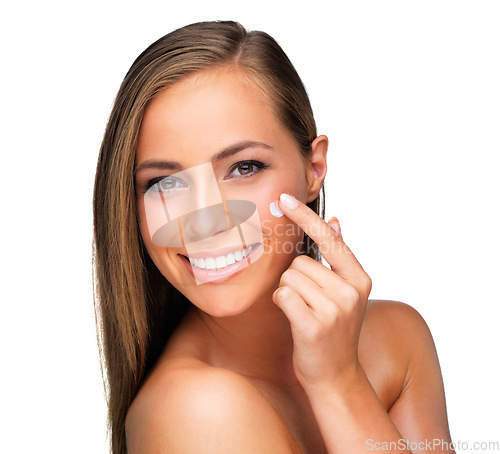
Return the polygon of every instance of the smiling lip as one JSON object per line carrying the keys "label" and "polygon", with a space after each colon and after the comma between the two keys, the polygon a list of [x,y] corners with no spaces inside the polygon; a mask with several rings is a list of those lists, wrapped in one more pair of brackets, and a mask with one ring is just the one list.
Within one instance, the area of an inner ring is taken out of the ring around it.
{"label": "smiling lip", "polygon": [[[238,273],[251,264],[250,259],[255,253],[261,245],[260,243],[255,243],[248,247],[249,251],[248,255],[235,262],[220,269],[205,269],[194,266],[186,256],[179,254],[192,276],[200,283],[212,282],[216,281],[219,283],[228,279]],[[240,245],[240,249],[231,248],[219,249],[216,254],[214,252],[210,252],[210,254],[196,254],[192,257],[190,253],[190,260],[201,258],[204,259],[208,258],[214,260],[218,257],[225,255],[227,258],[227,255],[243,249]]]}

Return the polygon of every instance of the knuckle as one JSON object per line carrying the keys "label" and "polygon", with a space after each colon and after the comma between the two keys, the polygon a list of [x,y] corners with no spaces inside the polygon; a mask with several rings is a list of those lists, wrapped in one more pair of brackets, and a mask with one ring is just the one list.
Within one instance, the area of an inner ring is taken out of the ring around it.
{"label": "knuckle", "polygon": [[365,283],[364,281],[365,289],[366,293],[368,294],[371,292],[372,288],[372,281],[371,277],[367,274],[365,276]]}
{"label": "knuckle", "polygon": [[298,255],[298,256],[294,258],[292,262],[291,267],[301,268],[311,262],[309,261],[312,260],[309,256],[303,255]]}
{"label": "knuckle", "polygon": [[278,298],[281,299],[288,299],[293,295],[293,291],[290,287],[286,286],[282,286],[284,287],[280,287],[278,293]]}
{"label": "knuckle", "polygon": [[359,293],[355,287],[351,285],[348,285],[344,287],[343,292],[344,300],[351,306],[355,305],[359,301],[360,297]]}
{"label": "knuckle", "polygon": [[280,284],[284,284],[285,285],[293,283],[296,279],[298,273],[300,273],[296,270],[289,268],[288,269],[284,271],[280,279]]}

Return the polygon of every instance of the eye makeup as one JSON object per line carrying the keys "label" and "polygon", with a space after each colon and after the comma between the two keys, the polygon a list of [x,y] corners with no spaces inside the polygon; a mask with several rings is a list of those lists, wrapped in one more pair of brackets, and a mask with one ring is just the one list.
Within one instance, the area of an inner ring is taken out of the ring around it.
{"label": "eye makeup", "polygon": [[162,177],[157,177],[150,180],[146,183],[146,191],[159,182],[159,190],[166,191],[179,189],[185,187],[187,187],[187,183],[181,179],[174,176],[160,176]]}
{"label": "eye makeup", "polygon": [[[246,178],[251,176],[269,167],[269,164],[265,164],[260,161],[254,160],[243,160],[245,161],[240,161],[232,165],[228,173],[223,179],[224,180],[235,178]],[[238,169],[240,174],[235,176],[229,176]],[[241,173],[242,171],[245,173]]]}
{"label": "eye makeup", "polygon": [[[231,165],[225,176],[222,179],[222,181],[235,180],[239,180],[251,177],[271,166],[258,160],[254,160],[242,160]],[[181,180],[174,175],[166,175],[158,176],[149,180],[144,183],[139,183],[138,186],[143,194],[156,184],[160,183],[159,190],[163,190],[166,191],[174,189],[181,189],[186,186],[186,183]]]}

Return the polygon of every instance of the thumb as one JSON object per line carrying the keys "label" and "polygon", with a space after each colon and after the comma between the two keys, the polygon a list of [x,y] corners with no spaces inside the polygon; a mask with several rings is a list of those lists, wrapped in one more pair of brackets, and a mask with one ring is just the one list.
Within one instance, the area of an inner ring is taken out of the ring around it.
{"label": "thumb", "polygon": [[340,226],[338,219],[335,217],[333,217],[329,219],[328,224],[342,237]]}

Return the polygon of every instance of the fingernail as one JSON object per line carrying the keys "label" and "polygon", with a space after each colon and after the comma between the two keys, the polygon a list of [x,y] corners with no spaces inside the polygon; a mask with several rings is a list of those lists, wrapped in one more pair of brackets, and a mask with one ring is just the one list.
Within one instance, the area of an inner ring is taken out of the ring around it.
{"label": "fingernail", "polygon": [[282,210],[280,208],[278,204],[278,200],[274,200],[270,205],[270,211],[273,216],[278,218],[283,216],[284,214]]}
{"label": "fingernail", "polygon": [[284,193],[283,192],[280,196],[280,200],[284,205],[290,209],[294,209],[298,207],[298,201],[292,196],[288,194]]}
{"label": "fingernail", "polygon": [[340,229],[340,225],[338,220],[331,220],[327,223],[336,231],[336,233],[342,237],[341,231]]}

